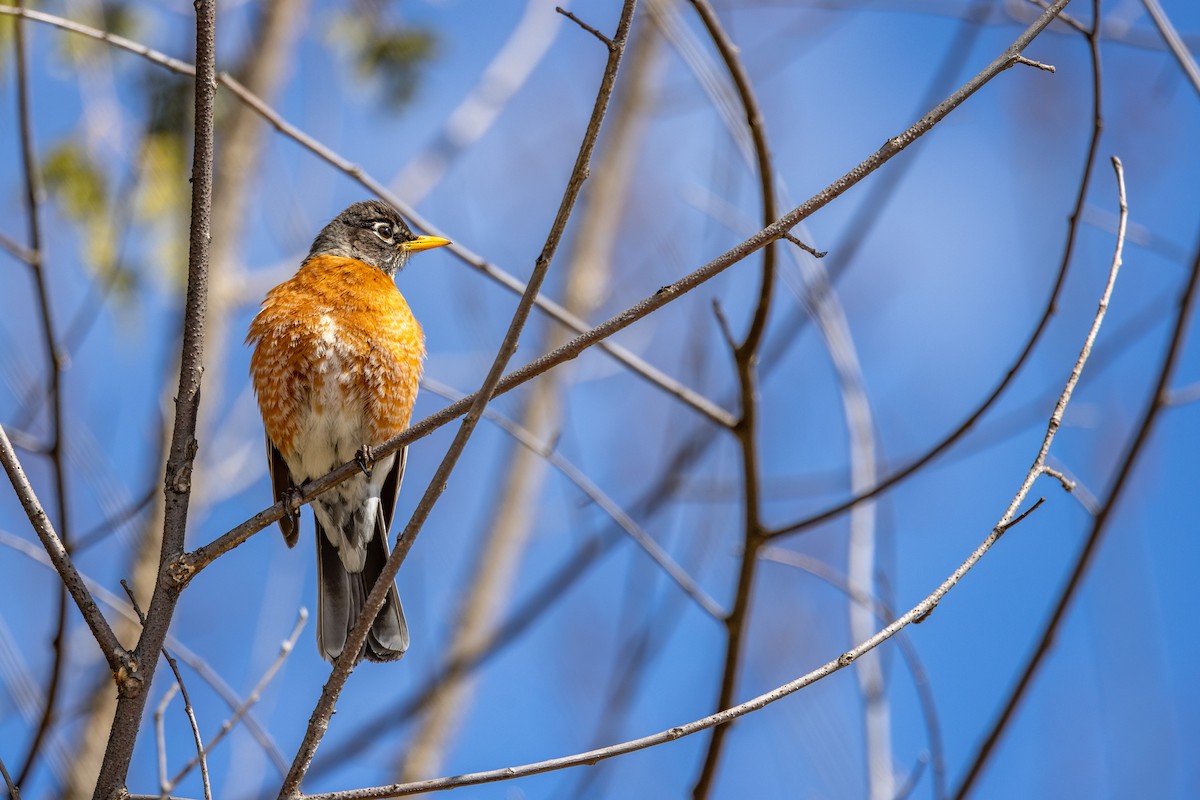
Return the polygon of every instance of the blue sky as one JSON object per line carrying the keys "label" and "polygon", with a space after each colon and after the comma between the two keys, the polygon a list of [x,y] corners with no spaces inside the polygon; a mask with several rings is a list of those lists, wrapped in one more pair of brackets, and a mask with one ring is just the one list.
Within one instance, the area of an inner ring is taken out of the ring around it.
{"label": "blue sky", "polygon": [[[920,142],[806,222],[803,234],[842,273],[838,289],[873,408],[884,472],[907,462],[954,428],[1005,374],[1039,316],[1061,259],[1090,129],[1090,63],[1082,37],[1051,29],[1025,52],[1055,75],[1017,66],[992,81]],[[1083,341],[1113,255],[1116,193],[1109,155],[1125,162],[1131,225],[1124,266],[1091,362],[1051,452],[1084,486],[1102,498],[1152,390],[1197,239],[1200,103],[1138,4],[1105,2],[1109,22],[1131,31],[1101,42],[1105,123],[1077,245],[1058,308],[1035,352],[998,403],[971,434],[878,503],[877,592],[899,610],[908,610],[966,558],[1004,511],[1038,449],[1050,410]],[[1197,796],[1200,701],[1191,581],[1198,562],[1196,442],[1200,439],[1195,402],[1164,410],[1050,654],[976,790],[976,796]],[[621,539],[519,638],[477,673],[473,703],[447,753],[442,775],[531,762],[647,734],[712,713],[725,634],[629,541]],[[926,111],[919,104],[962,23],[940,4],[721,3],[720,15],[738,44],[761,103],[779,180],[795,205],[868,156]],[[565,368],[570,372],[558,450],[620,504],[629,505],[653,481],[679,438],[698,428],[716,440],[658,514],[639,520],[719,603],[728,606],[740,539],[738,452],[733,439],[596,352]],[[929,675],[953,787],[1021,667],[1091,523],[1087,509],[1045,477],[1043,507],[1008,534],[923,624],[906,630]],[[756,183],[686,64],[669,43],[662,47],[605,297],[590,322],[601,322],[737,243],[753,229],[730,227],[716,212],[728,204],[744,223],[758,217]],[[418,209],[456,240],[523,279],[544,243],[603,69],[603,49],[570,21],[490,129],[450,166]],[[377,87],[356,73],[338,42],[333,4],[313,3],[298,18],[298,43],[274,106],[290,121],[387,183],[435,137],[512,32],[523,4],[478,4],[452,0],[403,4],[393,18],[435,34],[437,49],[413,99],[399,114],[378,105]],[[154,462],[164,369],[172,363],[182,296],[144,223],[130,230],[127,247],[140,282],[131,297],[109,300],[72,356],[65,377],[75,530],[83,530],[158,482]],[[316,764],[439,669],[458,605],[504,478],[512,440],[486,423],[477,432],[398,578],[413,635],[412,649],[399,664],[365,665],[351,678]],[[811,325],[789,335],[796,300],[782,277],[766,338],[795,337],[777,363],[763,364],[761,459],[769,524],[783,524],[848,496],[846,425],[828,354]],[[269,528],[204,572],[186,592],[172,634],[242,694],[262,675],[314,590],[309,516],[291,552]],[[861,702],[854,676],[847,670],[737,722],[722,760],[714,797],[853,797],[866,795]],[[366,190],[281,135],[271,133],[256,168],[241,265],[262,290],[291,272],[318,229]],[[30,27],[35,137],[43,153],[67,135],[93,134],[94,154],[114,183],[129,177],[129,138],[102,136],[102,112],[114,112],[130,138],[143,109],[138,82],[148,67],[132,54],[115,53],[84,80],[59,47],[67,34]],[[819,666],[852,645],[842,593],[782,564],[760,566],[737,697],[750,698]],[[466,392],[481,382],[517,301],[443,251],[415,258],[397,282],[427,330],[429,376]],[[189,547],[217,536],[271,502],[241,340],[258,299],[246,293],[228,324],[201,466],[220,476],[189,522]],[[639,355],[729,408],[734,371],[712,314],[718,300],[736,331],[745,329],[757,289],[758,259],[753,257],[615,338]],[[691,790],[709,736],[705,733],[592,767],[460,790],[466,797],[677,796]],[[7,545],[0,549],[0,621],[26,662],[8,673],[0,695],[0,755],[11,768],[31,736],[12,674],[41,685],[49,663],[53,575]],[[552,472],[540,495],[508,610],[523,602],[592,536],[619,537],[603,514]],[[0,422],[18,415],[26,390],[42,379],[37,317],[26,268],[2,254]],[[253,712],[289,761],[329,670],[312,646],[310,629]],[[46,263],[60,330],[85,305],[95,279],[78,256],[88,243],[52,199],[43,209]],[[918,767],[929,736],[894,641],[882,649],[891,707],[892,754],[898,774],[921,768],[914,796],[932,796],[930,767]],[[413,724],[401,719],[357,757],[326,766],[306,786],[312,792],[392,781]],[[218,797],[271,796],[279,776],[250,736],[240,729],[211,758]],[[189,60],[191,4],[135,4],[134,38]],[[104,666],[72,609],[74,653],[59,743],[68,751],[85,697]],[[110,591],[127,575],[136,522],[79,556],[79,567]],[[413,446],[397,519],[406,519],[457,426],[448,426]],[[843,517],[778,542],[845,572],[847,523]],[[957,86],[1003,51],[1023,27],[998,12],[981,27],[952,85]],[[25,235],[19,161],[0,157],[0,233],[22,242]],[[226,67],[242,49],[253,13],[249,3],[220,7],[219,50]],[[19,152],[11,60],[0,84],[0,153]],[[635,657],[634,641],[649,626],[647,657],[627,705],[613,699],[613,677]],[[228,712],[206,683],[186,671],[203,730],[209,736]],[[133,791],[155,791],[154,737],[145,727],[129,779]],[[897,190],[864,230],[854,213],[889,171],[905,170]],[[0,531],[35,541],[11,492],[0,492]],[[174,767],[192,752],[178,705],[169,709],[168,754]],[[1163,7],[1195,49],[1200,6],[1164,0]],[[1193,331],[1172,381],[1175,389],[1200,381]],[[620,10],[614,2],[577,3],[573,9],[604,31]],[[46,459],[21,453],[33,483],[47,501],[54,494]],[[55,796],[51,770],[35,773],[26,797]],[[537,357],[535,318],[513,366]],[[415,419],[445,403],[430,391],[419,396]],[[705,41],[688,7],[678,11],[697,41]],[[496,400],[495,408],[513,416],[520,394]],[[168,685],[163,671],[151,691],[154,706]],[[560,275],[552,270],[546,292],[556,298]],[[1079,0],[1068,7],[1081,20],[1091,9]]]}

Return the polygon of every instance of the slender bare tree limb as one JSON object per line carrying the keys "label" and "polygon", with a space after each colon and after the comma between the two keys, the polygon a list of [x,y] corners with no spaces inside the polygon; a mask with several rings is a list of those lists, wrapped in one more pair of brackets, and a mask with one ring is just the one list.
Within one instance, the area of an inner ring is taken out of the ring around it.
{"label": "slender bare tree limb", "polygon": [[290,654],[294,651],[295,645],[306,623],[308,616],[307,609],[300,607],[296,622],[290,635],[281,644],[278,655],[242,702],[234,709],[233,713],[221,726],[197,756],[184,765],[166,784],[166,790],[170,793],[198,764],[204,771],[204,759],[249,712],[252,707],[261,699],[262,693],[278,673]]}
{"label": "slender bare tree limb", "polygon": [[1168,17],[1157,0],[1141,0],[1168,48],[1178,62],[1182,70],[1197,93],[1200,93],[1200,68],[1182,40]]}
{"label": "slender bare tree limb", "polygon": [[[184,710],[189,722],[193,737],[201,770],[202,782],[205,800],[213,800],[204,746],[194,709],[176,660],[164,646],[160,650],[176,679],[176,686],[184,704]],[[164,741],[165,737],[162,724],[162,713],[173,693],[167,692],[156,714],[160,754],[160,784],[165,795],[171,791],[166,779],[166,758]],[[145,616],[138,604],[134,592],[126,581],[122,579],[121,584],[127,595],[134,612],[144,627]]]}
{"label": "slender bare tree limb", "polygon": [[279,793],[280,800],[298,796],[301,782],[326,731],[338,697],[353,668],[370,626],[380,609],[399,568],[445,487],[449,477],[504,373],[504,368],[516,350],[521,332],[534,305],[534,300],[549,269],[587,175],[591,158],[608,105],[628,36],[636,0],[625,0],[594,106],[559,208],[527,286],[491,367],[456,435],[406,526],[374,586],[363,603],[363,609],[352,629],[311,716],[306,732]]}
{"label": "slender bare tree limb", "polygon": [[[195,0],[196,20],[196,55],[195,108],[188,276],[180,370],[174,427],[168,452],[165,481],[165,503],[161,565],[165,567],[183,554],[193,465],[198,445],[195,434],[199,411],[207,302],[207,281],[210,243],[213,164],[213,112],[216,86],[215,71],[215,0]],[[141,690],[121,694],[94,795],[95,800],[113,800],[123,789],[157,661],[180,593],[164,568],[157,583],[135,653],[140,668]]]}
{"label": "slender bare tree limb", "polygon": [[[68,492],[65,464],[63,379],[64,358],[59,348],[45,269],[40,220],[40,207],[44,193],[35,151],[24,21],[17,19],[13,32],[14,54],[16,65],[17,103],[27,224],[28,248],[40,323],[39,329],[45,354],[51,431],[47,451],[54,477],[57,531],[68,554],[71,546]],[[41,751],[42,744],[56,716],[59,692],[68,655],[66,636],[68,591],[64,583],[55,588],[55,627],[52,641],[53,659],[46,681],[45,704],[16,778],[16,784],[24,784],[32,773]]]}
{"label": "slender bare tree limb", "polygon": [[517,642],[533,623],[557,606],[557,602],[612,550],[620,539],[615,536],[593,536],[549,575],[492,633],[486,644],[462,662],[444,661],[418,689],[408,696],[384,708],[343,741],[330,745],[314,763],[308,774],[312,778],[344,763],[346,759],[359,755],[377,742],[382,735],[423,710],[440,690],[447,677],[460,671],[469,674]]}
{"label": "slender bare tree limb", "polygon": [[[483,415],[519,443],[523,448],[545,461],[583,493],[644,551],[701,610],[717,619],[724,619],[725,611],[667,551],[579,467],[556,451],[550,442],[539,439],[533,432],[489,407]],[[465,395],[425,376],[422,380],[422,387],[446,399],[457,400]]]}
{"label": "slender bare tree limb", "polygon": [[7,789],[10,800],[21,800],[21,795],[18,787],[14,782],[4,763],[2,758],[0,758],[0,774],[3,778]]}
{"label": "slender bare tree limb", "polygon": [[[757,301],[748,330],[739,344],[734,345],[726,323],[721,323],[730,342],[739,388],[739,420],[733,431],[740,451],[743,498],[743,536],[738,577],[732,608],[726,618],[726,648],[716,704],[717,710],[731,707],[736,689],[759,559],[757,555],[766,534],[761,505],[761,466],[758,447],[758,423],[759,401],[757,365],[760,347],[771,308],[776,276],[776,248],[773,242],[765,245]],[[752,144],[759,190],[763,226],[769,226],[776,215],[774,171],[761,110],[736,46],[725,31],[707,0],[690,0],[721,58],[738,97]],[[716,726],[713,731],[692,795],[695,800],[703,800],[710,795],[728,726]]]}
{"label": "slender bare tree limb", "polygon": [[133,679],[137,666],[131,655],[120,645],[106,619],[96,604],[82,577],[75,567],[44,511],[18,460],[3,426],[0,426],[0,460],[28,517],[50,560],[95,637],[119,687],[125,682]]}
{"label": "slender bare tree limb", "polygon": [[[1194,252],[1190,273],[1178,299],[1171,335],[1153,389],[1148,395],[1147,406],[1116,467],[1112,484],[1094,517],[1092,524],[1034,648],[995,720],[988,730],[953,795],[956,799],[967,798],[973,790],[1052,646],[1058,631],[1086,575],[1099,543],[1107,531],[1117,505],[1149,440],[1161,413],[1169,404],[1168,388],[1176,369],[1196,303],[1196,296],[1200,287],[1200,242]],[[1122,220],[1119,229],[1123,231],[1125,212],[1122,208]]]}
{"label": "slender bare tree limb", "polygon": [[[934,787],[934,797],[940,800],[946,797],[945,757],[941,724],[930,679],[914,644],[908,635],[898,635],[895,639],[909,671],[920,703],[928,737]],[[891,606],[878,597],[853,586],[847,578],[819,559],[774,545],[766,545],[760,551],[760,558],[799,569],[823,581],[844,594],[855,603],[867,609],[881,622],[897,617]],[[901,789],[895,792],[896,799],[911,793],[913,785],[906,790]],[[908,783],[915,785],[915,770]]]}

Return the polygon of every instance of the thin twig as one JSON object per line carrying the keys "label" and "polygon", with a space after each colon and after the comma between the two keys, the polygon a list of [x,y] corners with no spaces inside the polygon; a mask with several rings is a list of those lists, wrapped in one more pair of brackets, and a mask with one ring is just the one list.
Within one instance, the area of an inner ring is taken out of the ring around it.
{"label": "thin twig", "polygon": [[45,513],[17,458],[4,427],[0,424],[0,459],[22,505],[50,560],[95,637],[119,687],[131,680],[137,668],[130,654],[124,650],[96,603]]}
{"label": "thin twig", "polygon": [[1195,90],[1200,94],[1200,68],[1175,29],[1169,18],[1162,9],[1158,0],[1141,0],[1167,46],[1172,53]]}
{"label": "thin twig", "polygon": [[3,778],[8,791],[10,800],[21,800],[21,795],[17,785],[15,784],[6,767],[1,757],[0,760],[0,774]]}
{"label": "thin twig", "polygon": [[1016,55],[1013,60],[1014,65],[1018,63],[1051,73],[1055,73],[1056,71],[1055,66],[1032,60],[1020,55]]}
{"label": "thin twig", "polygon": [[[44,265],[40,217],[40,208],[44,195],[34,140],[24,21],[19,18],[14,26],[13,37],[16,68],[17,100],[27,227],[29,264],[32,274],[49,386],[48,392],[52,428],[47,451],[54,475],[56,524],[65,552],[69,553],[71,547],[68,490],[65,463],[63,396],[63,358],[60,352]],[[46,680],[45,703],[16,779],[16,784],[24,784],[33,772],[43,743],[56,715],[64,668],[68,657],[66,632],[68,591],[64,583],[56,587],[54,635],[52,640],[53,660]]]}
{"label": "thin twig", "polygon": [[1042,473],[1054,478],[1059,481],[1065,491],[1069,493],[1073,492],[1075,488],[1075,482],[1070,479],[1061,471],[1048,465],[1043,467]]}
{"label": "thin twig", "polygon": [[[936,800],[946,797],[945,757],[940,720],[936,708],[935,698],[927,672],[911,639],[906,635],[900,635],[895,638],[910,673],[926,725]],[[875,616],[880,623],[896,618],[896,614],[890,605],[875,595],[852,586],[846,577],[824,562],[810,556],[774,545],[766,545],[760,551],[759,558],[801,570],[827,583]],[[911,792],[911,786],[908,791],[898,790],[895,795],[898,799]],[[909,782],[915,784],[915,771]]]}
{"label": "thin twig", "polygon": [[369,594],[326,683],[315,707],[291,768],[279,791],[280,800],[298,796],[301,783],[332,716],[337,699],[351,672],[372,622],[381,609],[388,590],[421,529],[446,486],[448,479],[504,373],[504,369],[516,349],[521,332],[533,307],[535,298],[551,264],[586,177],[591,157],[610,98],[627,40],[636,0],[625,0],[590,119],[560,205],[541,253],[537,259],[529,282],[489,371],[457,433]]}
{"label": "thin twig", "polygon": [[[739,421],[732,431],[739,447],[743,496],[742,548],[733,605],[725,619],[726,647],[715,706],[718,710],[732,705],[741,661],[758,563],[758,551],[765,539],[766,529],[762,518],[761,495],[761,466],[758,447],[758,423],[759,401],[757,361],[774,295],[777,249],[773,242],[765,244],[756,305],[745,337],[735,346],[719,305],[714,306],[730,345],[739,389]],[[737,50],[707,0],[690,0],[720,56],[737,95],[752,144],[755,170],[758,178],[763,226],[768,226],[777,214],[773,166],[761,109]],[[729,726],[717,726],[713,731],[692,795],[695,800],[703,800],[709,795]]]}
{"label": "thin twig", "polygon": [[585,22],[573,13],[556,5],[555,11],[576,23],[583,30],[591,34],[604,44],[607,49],[612,50],[615,46],[613,40],[594,27]]}
{"label": "thin twig", "polygon": [[790,233],[791,232],[784,234],[783,238],[797,246],[807,253],[811,255],[815,258],[823,258],[828,255],[828,251],[819,251],[796,237]]}
{"label": "thin twig", "polygon": [[241,720],[260,699],[263,691],[275,677],[288,657],[293,652],[297,640],[308,619],[307,609],[300,607],[297,620],[289,637],[282,642],[278,655],[243,701],[234,711],[230,718],[223,722],[218,732],[211,737],[207,745],[176,774],[165,786],[165,791],[169,792],[176,786],[198,765],[205,771],[204,759]]}
{"label": "thin twig", "polygon": [[[687,595],[707,614],[716,619],[724,619],[725,611],[666,550],[582,470],[554,448],[552,443],[539,440],[533,433],[489,406],[483,415],[524,447],[542,458],[582,492],[643,550],[672,580]],[[428,377],[424,377],[421,384],[423,388],[446,399],[455,400],[462,398],[464,394]]]}
{"label": "thin twig", "polygon": [[160,791],[160,797],[169,793],[168,784],[168,769],[165,727],[165,716],[167,707],[178,691],[178,684],[170,684],[154,710],[154,723],[156,738],[157,761]]}
{"label": "thin twig", "polygon": [[[176,661],[164,646],[159,650],[168,663],[176,679],[176,683],[171,689],[177,686],[184,703],[184,710],[190,725],[200,765],[205,800],[212,800],[212,794],[204,747],[194,709]],[[160,756],[159,760],[160,776],[160,785],[164,795],[169,794],[171,786],[166,783],[165,735],[163,731],[161,715],[173,694],[169,689],[155,714],[158,729]],[[133,591],[126,580],[122,579],[121,584],[130,602],[131,607],[144,627],[146,618],[138,604]]]}
{"label": "thin twig", "polygon": [[[191,207],[187,287],[175,419],[166,462],[163,537],[160,568],[183,554],[192,479],[192,468],[198,446],[195,435],[199,411],[201,379],[203,370],[212,202],[215,81],[215,0],[195,0],[196,24],[196,66]],[[97,797],[109,797],[123,790],[149,689],[180,593],[161,568],[135,653],[140,671],[141,691],[120,696],[95,791]]]}

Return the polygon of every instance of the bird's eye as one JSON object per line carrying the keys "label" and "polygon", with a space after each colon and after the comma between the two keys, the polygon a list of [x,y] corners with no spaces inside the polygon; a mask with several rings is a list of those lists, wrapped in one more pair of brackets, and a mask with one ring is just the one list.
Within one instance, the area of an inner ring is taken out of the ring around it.
{"label": "bird's eye", "polygon": [[387,242],[389,242],[393,239],[394,229],[393,224],[386,222],[375,222],[373,226],[374,231],[378,237]]}

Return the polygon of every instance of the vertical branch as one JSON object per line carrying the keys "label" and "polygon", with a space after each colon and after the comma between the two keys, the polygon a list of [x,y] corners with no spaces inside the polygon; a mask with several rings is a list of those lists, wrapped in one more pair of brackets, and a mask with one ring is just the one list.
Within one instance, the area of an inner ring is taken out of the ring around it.
{"label": "vertical branch", "polygon": [[[27,252],[36,290],[40,327],[48,374],[51,434],[47,449],[54,475],[57,530],[68,552],[70,547],[66,473],[64,465],[62,376],[63,366],[56,336],[44,265],[39,209],[43,194],[34,143],[24,20],[19,18],[14,21],[14,56],[16,60],[18,112],[27,221]],[[32,772],[47,734],[53,723],[66,659],[67,587],[61,582],[57,588],[52,664],[47,680],[43,712],[16,778],[16,784],[23,784]]]}
{"label": "vertical branch", "polygon": [[[761,476],[757,444],[758,426],[758,400],[757,361],[774,290],[776,263],[776,249],[773,240],[764,247],[758,300],[746,337],[733,349],[740,396],[740,417],[733,430],[740,449],[744,507],[742,551],[734,603],[726,619],[726,649],[716,707],[721,710],[732,706],[749,616],[759,550],[766,539],[767,532],[761,517]],[[761,111],[735,46],[722,27],[708,0],[691,0],[707,31],[723,60],[742,104],[753,145],[760,187],[763,227],[770,225],[777,216],[772,163]],[[693,797],[699,800],[709,795],[729,726],[716,726],[713,731],[700,774],[693,789]]]}
{"label": "vertical branch", "polygon": [[4,782],[11,800],[21,800],[20,792],[9,773],[4,763],[2,758],[0,758],[0,777],[3,777]]}
{"label": "vertical branch", "polygon": [[199,409],[207,299],[213,164],[213,111],[215,96],[215,0],[195,0],[196,26],[195,127],[193,156],[188,278],[179,382],[174,426],[166,464],[164,520],[159,576],[135,654],[140,670],[140,686],[120,696],[94,796],[98,800],[109,800],[122,792],[156,665],[180,593],[164,568],[183,553],[193,464],[197,448],[195,433]]}
{"label": "vertical branch", "polygon": [[368,597],[313,711],[304,737],[279,794],[280,799],[298,796],[301,783],[328,725],[338,698],[352,670],[371,623],[382,607],[386,594],[408,552],[444,489],[450,474],[503,376],[505,367],[516,350],[520,335],[558,247],[588,171],[592,153],[606,112],[628,36],[636,0],[625,0],[615,34],[611,40],[607,40],[608,58],[590,119],[558,211],[544,246],[493,363],[445,456],[436,471]]}

